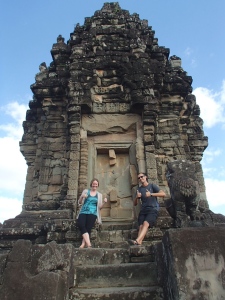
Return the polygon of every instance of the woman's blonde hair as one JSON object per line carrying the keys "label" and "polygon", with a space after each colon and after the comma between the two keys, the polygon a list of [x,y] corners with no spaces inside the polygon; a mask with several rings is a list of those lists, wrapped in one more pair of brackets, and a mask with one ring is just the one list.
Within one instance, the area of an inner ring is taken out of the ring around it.
{"label": "woman's blonde hair", "polygon": [[98,187],[99,185],[99,180],[97,178],[93,178],[90,183],[90,187],[92,187],[93,182],[96,181],[98,182]]}

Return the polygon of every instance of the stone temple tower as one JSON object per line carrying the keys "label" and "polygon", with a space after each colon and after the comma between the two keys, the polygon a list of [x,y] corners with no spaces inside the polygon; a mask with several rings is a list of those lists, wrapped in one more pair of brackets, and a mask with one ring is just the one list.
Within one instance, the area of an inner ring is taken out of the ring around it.
{"label": "stone temple tower", "polygon": [[[24,131],[19,147],[28,165],[22,212],[13,219],[6,220],[0,228],[0,298],[6,300],[39,299],[69,300],[87,299],[100,300],[153,299],[164,300],[225,299],[225,216],[213,214],[208,208],[201,162],[203,153],[208,144],[208,139],[204,135],[200,110],[192,91],[192,78],[182,69],[180,57],[169,55],[169,49],[158,45],[154,32],[146,20],[140,20],[138,14],[131,14],[126,10],[121,9],[118,3],[105,3],[102,8],[84,21],[84,25],[75,27],[67,43],[60,34],[51,50],[53,60],[48,67],[44,62],[40,64],[38,73],[31,87],[33,94],[23,125]],[[133,198],[136,193],[138,172],[146,172],[150,181],[154,182],[169,196],[160,200],[160,208],[156,226],[148,230],[142,245],[130,246],[127,239],[136,239],[138,234],[137,221],[138,207],[133,208]],[[77,200],[82,190],[88,187],[92,178],[98,178],[100,183],[99,189],[109,200],[101,211],[103,224],[94,227],[91,233],[92,248],[79,249],[82,237],[76,225],[78,210]],[[198,188],[198,198],[199,209],[190,227],[188,209],[185,198],[179,189],[173,194],[171,190],[182,182],[182,192],[186,189],[187,167],[184,172],[180,168],[180,161],[190,167],[188,181]],[[178,212],[176,216],[186,217],[180,229],[174,228],[168,204],[170,192]],[[197,219],[199,215],[207,220]],[[184,180],[179,180],[185,173]]]}
{"label": "stone temple tower", "polygon": [[31,86],[34,95],[29,107],[23,126],[25,131],[19,147],[26,160],[28,167],[23,207],[23,215],[36,214],[39,210],[48,217],[55,218],[59,212],[69,219],[75,217],[77,209],[75,203],[82,189],[88,186],[91,179],[96,176],[100,181],[100,189],[110,200],[102,213],[104,218],[112,220],[125,219],[130,220],[134,218],[132,199],[133,190],[137,183],[137,171],[146,172],[150,180],[156,182],[162,189],[167,190],[165,175],[166,162],[178,159],[189,159],[196,165],[196,172],[200,187],[202,203],[207,206],[203,176],[200,162],[204,151],[208,143],[203,131],[199,107],[192,92],[192,78],[182,69],[180,57],[174,56],[169,57],[169,49],[159,46],[152,29],[146,20],[140,20],[138,14],[131,15],[128,11],[121,9],[118,3],[105,3],[102,9],[95,12],[93,17],[86,18],[83,26],[77,25],[66,44],[62,36],[58,36],[57,43],[53,44],[51,52],[53,60],[48,68],[44,62],[40,65],[36,80]]}

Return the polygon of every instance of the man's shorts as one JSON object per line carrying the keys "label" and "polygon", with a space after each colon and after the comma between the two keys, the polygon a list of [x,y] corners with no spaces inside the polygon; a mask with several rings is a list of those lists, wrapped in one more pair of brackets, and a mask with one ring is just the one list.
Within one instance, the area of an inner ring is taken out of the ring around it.
{"label": "man's shorts", "polygon": [[150,227],[153,227],[155,224],[158,216],[158,212],[157,210],[153,210],[153,211],[146,214],[144,214],[140,213],[138,217],[138,222],[139,226],[142,225],[143,225],[144,221],[147,221],[148,222]]}

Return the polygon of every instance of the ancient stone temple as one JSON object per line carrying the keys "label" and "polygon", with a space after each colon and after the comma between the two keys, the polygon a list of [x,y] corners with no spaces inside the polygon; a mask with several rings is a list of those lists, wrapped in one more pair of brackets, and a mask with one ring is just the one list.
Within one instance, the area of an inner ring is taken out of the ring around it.
{"label": "ancient stone temple", "polygon": [[[158,41],[148,21],[140,19],[138,14],[131,14],[116,3],[107,3],[91,17],[86,18],[82,26],[77,24],[66,43],[60,34],[51,49],[52,61],[49,66],[42,62],[31,88],[33,95],[23,125],[24,133],[19,146],[28,166],[22,213],[15,218],[5,221],[0,231],[0,293],[4,299],[57,299],[151,299],[225,299],[225,243],[224,218],[216,216],[208,210],[201,160],[208,141],[203,131],[203,124],[195,97],[192,93],[192,78],[183,70],[180,57],[170,55],[169,49],[158,45]],[[209,214],[204,215],[210,222],[197,221],[196,226],[177,229],[173,228],[173,221],[166,208],[171,191],[166,178],[167,164],[174,161],[188,161],[192,166],[192,176],[187,172],[198,187],[197,206]],[[127,240],[137,235],[137,221],[138,208],[133,208],[133,199],[138,186],[137,172],[146,172],[150,181],[155,182],[168,196],[159,202],[161,207],[156,227],[149,230],[143,246],[129,246]],[[100,182],[99,189],[109,200],[102,210],[103,225],[94,227],[92,234],[93,249],[77,249],[82,238],[76,226],[76,219],[79,209],[77,198],[95,176]],[[212,281],[204,272],[207,268],[213,275]],[[210,263],[210,267],[205,265],[205,256]],[[199,265],[195,263],[194,257],[199,259]],[[212,249],[215,242],[217,250]]]}
{"label": "ancient stone temple", "polygon": [[83,26],[77,25],[66,44],[63,37],[59,36],[51,51],[53,61],[48,68],[43,62],[39,67],[40,71],[36,76],[36,82],[30,86],[34,95],[24,123],[24,134],[19,146],[28,164],[27,180],[24,196],[24,212],[46,210],[54,219],[55,209],[68,218],[73,218],[76,214],[76,205],[73,205],[83,188],[87,187],[93,177],[99,178],[101,190],[110,200],[110,204],[103,210],[103,216],[114,220],[123,218],[133,220],[132,190],[137,184],[137,171],[146,171],[150,179],[166,190],[165,167],[167,160],[188,159],[196,164],[197,177],[200,183],[201,199],[205,201],[205,189],[200,161],[208,142],[202,128],[202,121],[199,115],[200,111],[191,88],[192,78],[181,68],[181,59],[175,56],[169,57],[169,49],[159,46],[152,29],[145,20],[140,20],[137,14],[130,15],[128,11],[121,10],[118,4],[105,4],[102,10],[96,12],[92,18],[86,18]]}

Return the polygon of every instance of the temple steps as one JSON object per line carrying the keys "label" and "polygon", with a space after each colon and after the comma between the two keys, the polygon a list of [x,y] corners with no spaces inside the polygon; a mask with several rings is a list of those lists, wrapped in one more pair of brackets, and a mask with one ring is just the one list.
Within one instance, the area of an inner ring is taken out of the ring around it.
{"label": "temple steps", "polygon": [[124,287],[102,288],[97,288],[99,289],[93,288],[87,289],[77,288],[79,289],[74,288],[70,290],[70,293],[69,300],[89,299],[96,300],[130,300],[137,299],[135,300],[150,299],[163,299],[160,295],[162,294],[162,290],[158,286],[154,287],[142,287],[136,286],[134,287]]}
{"label": "temple steps", "polygon": [[74,259],[75,269],[75,278],[73,287],[70,288],[69,295],[70,300],[88,299],[99,300],[114,300],[145,299],[149,299],[157,297],[158,300],[163,299],[162,293],[162,289],[159,284],[156,264],[154,260],[154,255],[153,246],[129,246],[129,249],[125,249],[117,248],[113,249],[93,248],[78,249]]}
{"label": "temple steps", "polygon": [[107,248],[86,248],[82,249],[78,248],[75,251],[75,255],[73,259],[74,266],[85,265],[106,265],[113,264],[117,265],[127,263],[131,263],[154,262],[154,244],[148,245],[144,245],[138,246],[128,246],[125,248],[115,248],[111,249]]}
{"label": "temple steps", "polygon": [[86,265],[90,266],[97,265],[108,265],[113,264],[117,265],[127,263],[131,262],[130,261],[130,251],[127,249],[117,248],[113,249],[95,248],[89,248],[79,249],[79,248],[75,250],[75,255],[73,259],[73,262],[74,266],[81,266]]}
{"label": "temple steps", "polygon": [[98,265],[84,265],[76,267],[75,282],[75,287],[84,288],[90,288],[113,287],[123,286],[125,287],[140,286],[144,286],[157,285],[157,277],[156,266],[154,262],[147,263],[125,263],[114,265],[116,264]]}
{"label": "temple steps", "polygon": [[[69,292],[69,300],[82,300],[86,299],[101,300],[106,300],[155,299],[159,300],[163,299],[163,293],[158,274],[157,266],[155,260],[155,244],[161,241],[161,230],[158,228],[154,228],[151,233],[141,246],[131,245],[128,243],[128,239],[137,237],[138,232],[134,225],[130,223],[121,223],[105,222],[98,231],[93,230],[92,242],[93,248],[76,249],[73,260],[75,273],[75,278],[74,283]],[[151,238],[154,236],[153,231],[158,234],[158,238]]]}
{"label": "temple steps", "polygon": [[[5,238],[2,247],[6,250],[11,248],[19,235],[23,234],[23,239],[29,239],[35,244],[44,244],[52,242],[53,249],[68,249],[65,251],[71,251],[70,269],[71,271],[69,289],[69,300],[80,300],[89,299],[98,300],[155,299],[159,300],[163,299],[162,287],[159,276],[155,259],[155,244],[160,243],[163,233],[164,228],[157,227],[149,229],[145,239],[141,246],[131,245],[128,242],[129,238],[135,240],[138,233],[136,221],[116,221],[112,220],[104,221],[101,226],[96,226],[92,231],[91,240],[92,248],[79,249],[82,237],[76,226],[76,220],[72,219],[58,219],[46,221],[33,220],[33,231],[30,230],[32,221],[28,218],[19,218],[14,221],[10,220],[3,225],[3,230]],[[37,232],[41,232],[44,236],[39,236],[33,235]],[[162,220],[161,224],[166,222]]]}

